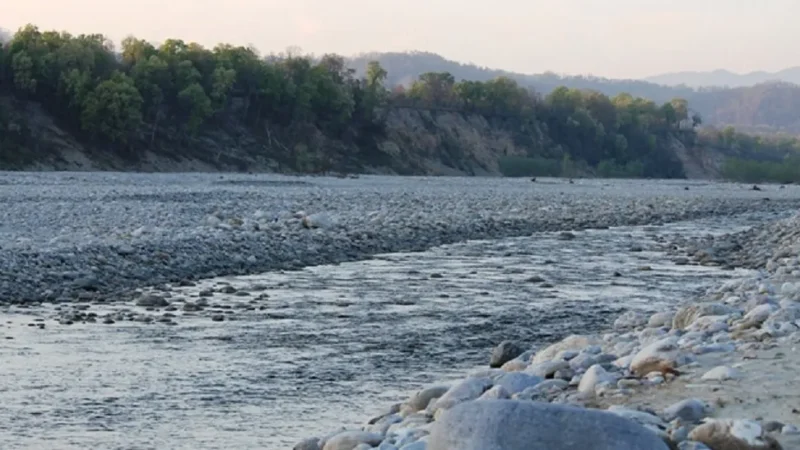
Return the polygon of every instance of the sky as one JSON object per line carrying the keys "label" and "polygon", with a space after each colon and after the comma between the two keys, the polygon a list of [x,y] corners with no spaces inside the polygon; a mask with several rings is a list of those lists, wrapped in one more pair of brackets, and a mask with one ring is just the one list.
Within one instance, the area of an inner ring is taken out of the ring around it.
{"label": "sky", "polygon": [[371,51],[429,51],[457,61],[525,73],[551,71],[563,74],[588,74],[617,78],[639,78],[666,72],[725,69],[740,72],[759,70],[774,71],[797,65],[800,54],[800,29],[795,22],[800,15],[800,0],[403,0],[135,0],[0,0],[0,27],[12,30],[31,22],[43,29],[65,30],[74,33],[103,33],[117,42],[131,34],[157,43],[171,37],[197,42],[210,47],[220,42],[242,45],[251,44],[266,54],[297,47],[308,53],[349,55]]}

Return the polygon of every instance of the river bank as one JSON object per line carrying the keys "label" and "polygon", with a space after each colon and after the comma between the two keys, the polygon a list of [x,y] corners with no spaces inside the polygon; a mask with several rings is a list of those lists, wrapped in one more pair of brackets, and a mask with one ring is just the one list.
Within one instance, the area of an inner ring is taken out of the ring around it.
{"label": "river bank", "polygon": [[[504,342],[491,354],[491,368],[480,370],[453,384],[427,387],[368,422],[361,431],[339,432],[301,442],[294,448],[305,450],[320,448],[325,450],[358,449],[456,450],[473,449],[521,450],[530,448],[530,442],[549,442],[549,449],[577,449],[666,448],[722,450],[800,448],[796,373],[800,363],[796,346],[800,339],[800,215],[737,233],[698,239],[685,239],[672,250],[702,264],[750,265],[759,270],[721,284],[702,296],[685,300],[683,304],[651,315],[631,310],[618,317],[609,333],[598,335],[573,335],[552,345],[528,350],[516,342]],[[609,411],[598,416],[597,409]]]}

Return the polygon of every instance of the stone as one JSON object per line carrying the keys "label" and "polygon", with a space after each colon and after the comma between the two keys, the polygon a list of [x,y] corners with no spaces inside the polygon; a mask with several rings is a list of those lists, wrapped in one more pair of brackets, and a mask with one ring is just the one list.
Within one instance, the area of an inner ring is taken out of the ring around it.
{"label": "stone", "polygon": [[510,399],[513,395],[506,389],[500,385],[495,385],[480,396],[477,400],[500,399]]}
{"label": "stone", "polygon": [[637,353],[631,362],[630,367],[631,372],[640,377],[652,372],[659,372],[662,374],[670,373],[679,374],[675,368],[678,364],[678,360],[680,353],[678,346],[678,338],[674,335],[655,342],[645,347]]}
{"label": "stone", "polygon": [[633,328],[637,328],[646,325],[648,322],[648,317],[644,314],[640,312],[636,311],[627,311],[615,320],[613,327],[616,330],[621,330]]}
{"label": "stone", "polygon": [[732,307],[717,303],[704,303],[702,304],[688,305],[681,308],[675,313],[672,323],[672,328],[682,330],[688,327],[697,319],[704,316],[718,316],[730,314],[735,311]]}
{"label": "stone", "polygon": [[664,409],[662,416],[666,421],[671,421],[678,419],[683,423],[693,424],[699,422],[712,414],[713,410],[710,405],[702,400],[694,398],[689,398],[676,403]]}
{"label": "stone", "polygon": [[431,401],[437,399],[446,393],[450,388],[450,386],[442,385],[428,387],[417,392],[404,402],[401,408],[405,411],[414,412],[425,410],[427,408]]}
{"label": "stone", "polygon": [[701,380],[708,381],[718,381],[735,380],[741,378],[741,373],[735,369],[725,366],[718,366],[706,372],[701,378]]}
{"label": "stone", "polygon": [[169,302],[164,298],[157,295],[151,295],[145,295],[139,298],[136,302],[137,306],[145,307],[149,307],[156,308],[169,306]]}
{"label": "stone", "polygon": [[367,444],[371,446],[378,446],[383,440],[383,436],[379,434],[357,431],[345,431],[334,436],[326,442],[322,450],[354,450],[361,444]]}
{"label": "stone", "polygon": [[780,444],[773,438],[767,434],[757,422],[749,420],[717,419],[706,419],[704,423],[691,431],[689,435],[690,440],[702,443],[714,450],[782,450]]}
{"label": "stone", "polygon": [[552,378],[555,373],[560,370],[569,368],[569,364],[565,361],[561,360],[559,361],[552,361],[533,364],[525,369],[525,373],[539,377],[546,378]]}
{"label": "stone", "polygon": [[292,450],[321,450],[319,443],[319,438],[308,438],[310,439],[305,439],[294,446]]}
{"label": "stone", "polygon": [[578,371],[587,369],[598,362],[596,356],[588,353],[580,353],[579,355],[569,361],[569,367],[574,370]]}
{"label": "stone", "polygon": [[495,380],[495,386],[502,386],[509,394],[509,396],[535,386],[543,381],[543,377],[536,376],[521,372],[511,372],[502,375]]}
{"label": "stone", "polygon": [[690,441],[686,440],[688,441],[683,441],[678,444],[678,450],[713,450],[701,442],[694,441]]}
{"label": "stone", "polygon": [[492,380],[485,378],[474,378],[468,378],[453,386],[433,403],[433,410],[444,409],[448,409],[460,403],[476,399],[482,395],[487,390],[493,386]]}
{"label": "stone", "polygon": [[602,383],[616,383],[616,377],[612,374],[608,372],[600,365],[593,365],[584,373],[578,386],[578,391],[585,394],[594,394],[597,387]]}
{"label": "stone", "polygon": [[651,328],[657,328],[665,326],[670,326],[673,320],[674,314],[670,312],[660,312],[654,314],[650,317],[648,321],[647,326]]}
{"label": "stone", "polygon": [[579,351],[591,345],[602,344],[597,338],[593,337],[577,335],[571,335],[559,342],[551,345],[541,351],[536,353],[531,362],[537,364],[553,360],[560,352],[568,350],[575,350]]}
{"label": "stone", "polygon": [[523,371],[528,367],[528,363],[520,359],[512,359],[501,366],[501,369],[505,371],[510,372]]}
{"label": "stone", "polygon": [[463,403],[444,413],[432,428],[427,450],[530,450],[534,448],[553,450],[666,450],[670,448],[655,433],[631,421],[607,412],[539,402],[524,402],[509,400],[488,400],[484,401]]}
{"label": "stone", "polygon": [[492,368],[498,368],[503,366],[507,362],[519,356],[523,351],[518,345],[511,341],[504,341],[494,348],[491,354],[489,365]]}

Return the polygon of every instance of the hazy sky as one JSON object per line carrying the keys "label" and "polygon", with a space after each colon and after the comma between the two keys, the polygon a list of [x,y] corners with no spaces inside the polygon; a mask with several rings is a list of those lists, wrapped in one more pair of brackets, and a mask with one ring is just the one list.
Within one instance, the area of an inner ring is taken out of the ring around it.
{"label": "hazy sky", "polygon": [[0,0],[0,27],[14,30],[28,22],[45,29],[56,29],[79,33],[102,32],[118,42],[128,34],[154,41],[175,37],[211,46],[216,43],[253,44],[264,53],[284,51],[288,46],[299,46],[304,52],[352,54],[367,51],[426,50],[463,62],[529,73],[550,70],[561,73],[585,73],[613,77],[640,77],[669,71],[727,69],[735,71],[776,70],[799,64],[800,52],[800,0],[338,0]]}

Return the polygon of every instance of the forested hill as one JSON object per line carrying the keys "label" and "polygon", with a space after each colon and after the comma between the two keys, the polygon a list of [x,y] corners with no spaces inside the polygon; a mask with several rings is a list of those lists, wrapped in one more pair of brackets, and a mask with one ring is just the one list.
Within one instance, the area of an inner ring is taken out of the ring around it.
{"label": "forested hill", "polygon": [[[428,174],[445,173],[499,173],[508,161],[537,161],[549,171],[675,178],[685,174],[673,147],[692,145],[699,117],[692,118],[685,101],[677,99],[661,104],[624,94],[610,97],[598,92],[558,88],[543,96],[504,76],[486,81],[459,81],[445,72],[422,73],[407,89],[393,89],[389,72],[378,62],[371,62],[360,76],[346,66],[344,58],[334,55],[312,58],[294,55],[265,58],[252,49],[221,44],[211,49],[172,38],[158,45],[130,37],[117,49],[102,35],[70,35],[29,26],[19,30],[0,52],[0,160],[8,167],[29,167],[45,158],[64,158],[64,148],[92,161],[107,161],[116,168],[128,161],[131,168],[154,155],[248,170],[272,170],[313,172],[335,170]],[[161,160],[153,170],[186,170],[186,164],[171,167]]]}
{"label": "forested hill", "polygon": [[692,88],[685,86],[668,86],[640,80],[616,80],[585,76],[560,76],[554,73],[532,74],[514,73],[455,62],[433,53],[417,52],[402,53],[369,53],[348,59],[348,64],[362,74],[370,60],[378,61],[389,73],[388,84],[408,84],[422,73],[434,71],[445,71],[453,74],[456,79],[484,81],[503,76],[513,79],[521,85],[545,94],[563,85],[571,88],[595,90],[610,96],[626,93],[652,100],[658,103],[669,101],[674,98],[682,98],[687,100],[691,109],[698,112],[703,118],[705,123],[718,126],[733,125],[743,129],[800,133],[800,86],[785,82],[763,82],[757,85],[733,88],[712,87]]}

